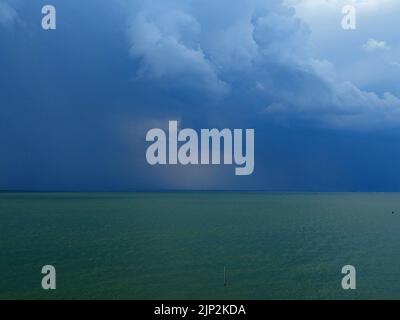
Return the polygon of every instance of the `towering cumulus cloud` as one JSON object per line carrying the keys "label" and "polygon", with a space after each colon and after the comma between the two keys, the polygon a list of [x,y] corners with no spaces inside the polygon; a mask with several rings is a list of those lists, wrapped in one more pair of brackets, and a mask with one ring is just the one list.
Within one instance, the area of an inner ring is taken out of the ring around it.
{"label": "towering cumulus cloud", "polygon": [[240,95],[240,99],[229,99],[240,102],[242,108],[256,108],[265,118],[297,122],[302,121],[310,122],[315,125],[341,128],[368,129],[400,125],[400,99],[394,94],[387,92],[376,93],[363,90],[350,81],[338,80],[334,64],[315,54],[311,48],[310,30],[306,22],[296,15],[295,9],[280,0],[263,1],[259,0],[239,1],[188,0],[184,1],[172,1],[156,0],[136,2],[133,6],[129,32],[131,56],[141,64],[137,74],[138,79],[150,78],[166,86],[174,85],[184,91],[190,87],[207,96],[217,96],[221,99],[228,99]]}

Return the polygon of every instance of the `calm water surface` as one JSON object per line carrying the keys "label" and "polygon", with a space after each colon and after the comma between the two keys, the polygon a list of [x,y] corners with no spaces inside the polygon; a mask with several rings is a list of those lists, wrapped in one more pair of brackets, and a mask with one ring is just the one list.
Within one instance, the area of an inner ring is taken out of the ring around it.
{"label": "calm water surface", "polygon": [[[249,299],[400,299],[400,193],[317,193],[297,194],[243,193],[0,193],[0,299]],[[49,293],[41,289],[41,267],[48,263],[57,268],[57,290]],[[341,289],[341,267],[347,263],[357,267],[357,290],[349,292]],[[227,287],[223,285],[223,267],[227,268]]]}

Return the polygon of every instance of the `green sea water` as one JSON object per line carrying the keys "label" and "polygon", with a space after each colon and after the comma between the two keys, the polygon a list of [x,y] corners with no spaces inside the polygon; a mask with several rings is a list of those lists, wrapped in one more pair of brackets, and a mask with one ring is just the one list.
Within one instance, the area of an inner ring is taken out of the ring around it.
{"label": "green sea water", "polygon": [[[400,194],[394,193],[212,193],[0,193],[0,299],[396,299],[400,298]],[[41,267],[49,264],[55,266],[57,271],[57,288],[54,292],[41,290]],[[349,263],[357,268],[357,290],[344,291],[341,287],[341,267]],[[226,266],[227,285],[224,286],[223,266]]]}

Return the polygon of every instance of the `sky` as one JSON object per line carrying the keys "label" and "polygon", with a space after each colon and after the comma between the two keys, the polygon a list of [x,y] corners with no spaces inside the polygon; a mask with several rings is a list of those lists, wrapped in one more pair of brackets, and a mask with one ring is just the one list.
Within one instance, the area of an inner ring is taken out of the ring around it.
{"label": "sky", "polygon": [[[400,86],[400,39],[398,35],[400,3],[394,0],[253,0],[242,1],[214,0],[85,0],[52,0],[48,1],[0,0],[0,190],[51,191],[212,190],[325,191],[400,191]],[[153,128],[167,128],[169,120],[178,120],[181,128],[232,128],[255,128],[255,172],[249,176],[235,176],[233,166],[150,166],[146,161],[146,132]],[[41,26],[41,8],[47,4],[55,5],[57,12],[57,30],[44,31]],[[351,4],[357,9],[357,30],[342,30],[342,6]]]}

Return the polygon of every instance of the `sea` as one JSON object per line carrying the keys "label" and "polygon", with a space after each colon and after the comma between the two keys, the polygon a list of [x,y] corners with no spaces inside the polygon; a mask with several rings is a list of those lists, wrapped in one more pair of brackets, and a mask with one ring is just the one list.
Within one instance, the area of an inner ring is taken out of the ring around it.
{"label": "sea", "polygon": [[[301,193],[225,192],[39,193],[19,193],[1,192],[0,197],[0,299],[145,299],[158,300],[173,299],[265,300],[276,299],[317,300],[344,299],[400,299],[400,193]],[[56,290],[43,290],[41,282],[45,275],[41,272],[44,265],[53,265],[56,270]],[[356,274],[356,290],[342,289],[342,268],[347,265],[355,266]]]}

